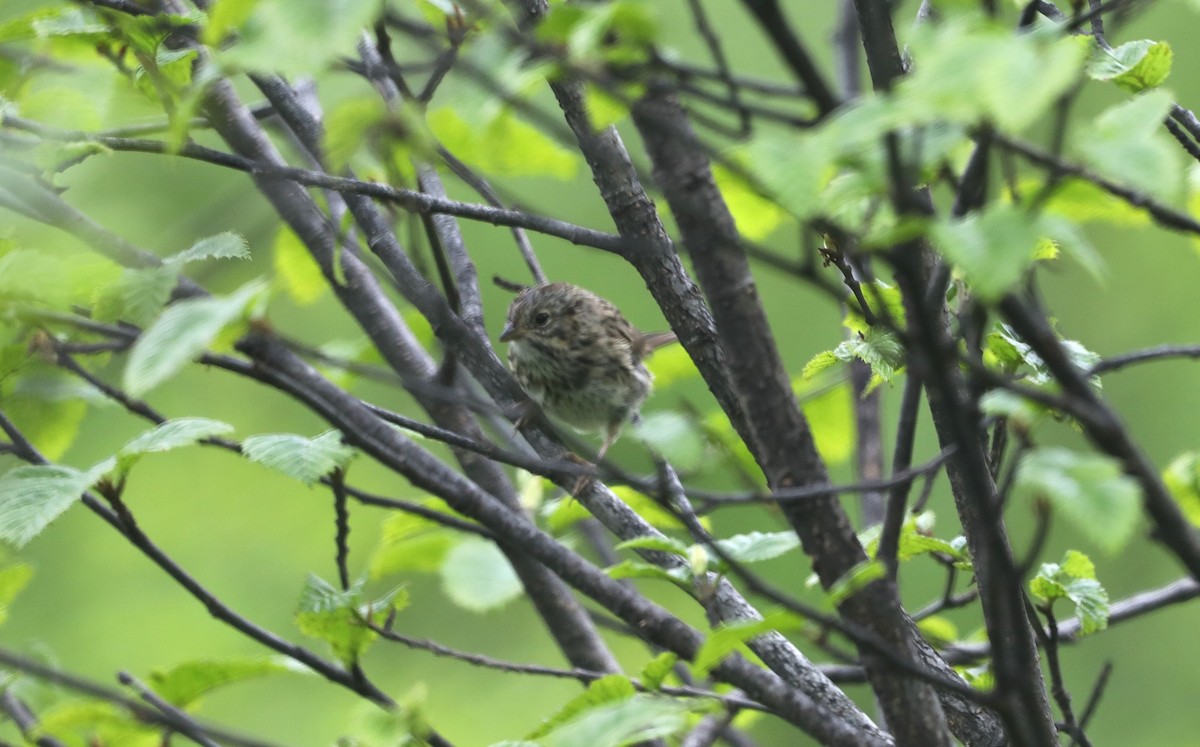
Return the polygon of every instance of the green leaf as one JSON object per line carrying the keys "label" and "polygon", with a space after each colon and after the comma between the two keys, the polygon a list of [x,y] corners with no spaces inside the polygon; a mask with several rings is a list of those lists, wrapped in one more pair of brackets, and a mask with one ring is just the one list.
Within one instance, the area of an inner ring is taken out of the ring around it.
{"label": "green leaf", "polygon": [[494,543],[480,538],[467,538],[456,544],[448,553],[440,569],[440,575],[445,593],[460,607],[478,613],[485,612],[502,606],[520,595],[524,589],[505,556]]}
{"label": "green leaf", "polygon": [[991,205],[981,213],[975,213],[959,218],[936,222],[933,234],[940,250],[961,272],[975,294],[986,300],[996,300],[1015,284],[1033,264],[1040,237],[1035,216],[1021,208],[1010,204]]}
{"label": "green leaf", "polygon": [[126,321],[138,326],[145,326],[154,320],[163,309],[178,281],[179,269],[171,264],[151,268],[125,269],[117,283],[98,292],[93,310],[93,317],[101,321]]}
{"label": "green leaf", "polygon": [[[898,338],[890,331],[876,326],[868,329],[864,335],[856,336],[839,344],[832,353],[837,360],[847,363],[857,358],[868,364],[874,374],[889,382],[904,363],[904,350]],[[805,368],[814,365],[814,360]]]}
{"label": "green leaf", "polygon": [[705,675],[727,657],[744,646],[745,642],[764,634],[784,628],[795,626],[797,618],[789,613],[781,612],[773,612],[758,620],[739,620],[723,624],[709,634],[691,662],[693,670],[701,675]]}
{"label": "green leaf", "polygon": [[868,560],[860,563],[846,572],[843,576],[833,583],[827,591],[828,598],[835,607],[874,581],[886,577],[887,570],[883,563],[875,560]]}
{"label": "green leaf", "polygon": [[354,448],[343,443],[341,431],[329,430],[312,439],[292,434],[271,434],[248,437],[242,444],[242,451],[248,459],[309,485],[313,484],[336,469],[345,467],[357,453]]}
{"label": "green leaf", "polygon": [[76,737],[68,744],[77,745],[121,745],[125,747],[158,747],[161,743],[161,727],[150,726],[139,721],[127,711],[111,704],[94,701],[66,700],[39,714],[39,724],[30,736],[36,739],[40,734],[60,739],[70,736]]}
{"label": "green leaf", "polygon": [[627,560],[605,569],[606,574],[615,579],[638,578],[665,581],[675,585],[690,593],[692,589],[692,576],[689,566],[674,567],[668,570],[655,565],[639,561]]}
{"label": "green leaf", "polygon": [[761,241],[766,239],[776,230],[786,217],[786,212],[772,201],[762,196],[746,181],[744,177],[718,165],[713,167],[713,177],[726,203],[736,222],[739,234],[751,241]]}
{"label": "green leaf", "polygon": [[679,659],[678,655],[670,651],[664,651],[653,658],[643,668],[641,674],[641,681],[644,686],[652,690],[660,688],[666,677],[670,675]]}
{"label": "green leaf", "polygon": [[397,512],[383,522],[382,535],[372,554],[369,565],[369,576],[374,579],[407,571],[422,572],[433,572],[441,567],[447,554],[457,539],[456,535],[441,525],[429,519],[413,514]]}
{"label": "green leaf", "polygon": [[677,468],[684,471],[691,471],[702,465],[705,448],[703,433],[689,418],[680,413],[669,411],[658,411],[643,415],[633,429],[639,439],[645,442],[650,448],[659,453]]}
{"label": "green leaf", "polygon": [[1087,56],[1087,44],[1064,37],[1055,29],[1048,33],[1013,34],[1010,29],[984,18],[959,16],[944,23],[920,25],[914,29],[911,41],[913,59],[920,61],[897,88],[897,107],[914,120],[927,122],[942,119],[971,124],[982,118],[990,119],[1003,131],[1020,132],[1034,123],[1075,83]]}
{"label": "green leaf", "polygon": [[276,283],[298,304],[302,306],[308,305],[319,299],[329,287],[325,277],[315,259],[311,256],[303,243],[289,227],[284,225],[279,230],[273,243],[273,257]]}
{"label": "green leaf", "polygon": [[[854,409],[853,396],[849,382],[844,381],[832,387],[823,387],[813,392],[811,386],[804,386],[797,393],[804,415],[810,426],[818,451],[829,465],[845,464],[853,452],[855,441]],[[872,334],[858,351],[873,356],[879,370],[893,372],[892,361],[885,361],[884,356],[891,356],[896,352],[889,347],[894,338],[884,334]]]}
{"label": "green leaf", "polygon": [[1135,93],[1161,85],[1169,75],[1174,54],[1169,44],[1150,40],[1137,40],[1123,44],[1116,48],[1099,50],[1099,56],[1089,65],[1088,72],[1093,79],[1112,82],[1126,91]]}
{"label": "green leaf", "polygon": [[589,684],[586,690],[569,701],[557,712],[548,718],[532,732],[526,736],[526,740],[539,740],[554,729],[593,708],[603,705],[623,702],[633,697],[637,693],[628,677],[618,674],[612,674],[596,680]]}
{"label": "green leaf", "polygon": [[0,625],[7,621],[9,608],[16,597],[24,588],[32,577],[33,573],[33,567],[25,563],[14,563],[0,567]]}
{"label": "green leaf", "polygon": [[[1063,217],[1075,223],[1104,222],[1119,226],[1145,226],[1151,221],[1144,209],[1132,205],[1087,180],[1076,178],[1065,178],[1058,184],[1044,204],[1045,211]],[[1024,194],[1036,194],[1039,184],[1031,182],[1022,186]]]}
{"label": "green leaf", "polygon": [[170,306],[155,323],[140,336],[131,351],[124,376],[124,387],[131,396],[140,396],[172,376],[207,348],[225,326],[240,318],[247,308],[264,290],[265,286],[260,282],[251,282],[228,297],[191,299],[181,301]]}
{"label": "green leaf", "polygon": [[206,259],[252,259],[248,243],[244,237],[234,232],[227,231],[199,240],[189,248],[169,258],[169,262],[183,264]]}
{"label": "green leaf", "polygon": [[1161,124],[1173,104],[1170,92],[1153,89],[1103,111],[1072,141],[1089,165],[1105,175],[1161,199],[1174,200],[1182,194],[1183,170],[1175,144],[1161,132]]}
{"label": "green leaf", "polygon": [[699,376],[699,371],[685,349],[680,345],[671,345],[657,351],[648,359],[647,366],[654,377],[656,389],[660,390],[677,382],[695,378]]}
{"label": "green leaf", "polygon": [[1033,595],[1044,602],[1051,603],[1060,598],[1066,598],[1075,603],[1077,613],[1081,622],[1081,632],[1085,635],[1107,628],[1110,609],[1107,591],[1096,579],[1094,564],[1085,554],[1068,549],[1061,564],[1048,563],[1042,564],[1037,576],[1030,581],[1030,590]]}
{"label": "green leaf", "polygon": [[638,694],[624,701],[593,707],[567,723],[555,729],[540,740],[547,747],[577,747],[582,744],[591,747],[621,747],[649,742],[677,734],[688,728],[691,705],[683,699],[676,699],[650,694]]}
{"label": "green leaf", "polygon": [[1123,474],[1117,462],[1105,456],[1079,453],[1060,448],[1040,448],[1026,453],[1018,466],[1014,490],[1015,495],[1046,499],[1082,532],[1105,551],[1113,553],[1122,548],[1133,534],[1140,514],[1140,489],[1134,480]]}
{"label": "green leaf", "polygon": [[358,35],[373,22],[380,8],[380,0],[341,0],[325,3],[296,3],[289,0],[259,0],[251,5],[242,0],[237,0],[237,6],[218,16],[223,31],[232,32],[236,26],[237,34],[228,33],[220,38],[225,43],[214,49],[217,59],[223,66],[283,74],[288,77],[321,72],[340,55],[353,55]]}
{"label": "green leaf", "polygon": [[804,367],[801,375],[803,379],[809,380],[828,369],[843,363],[842,359],[832,350],[827,350],[819,353],[809,360]]}
{"label": "green leaf", "polygon": [[670,537],[655,535],[647,535],[620,542],[613,548],[617,550],[627,549],[647,551],[662,552],[686,558],[689,551],[688,546],[678,540]]}
{"label": "green leaf", "polygon": [[717,541],[717,545],[734,560],[741,563],[757,562],[778,557],[799,547],[799,536],[791,531],[765,533],[756,531],[744,534],[734,535]]}
{"label": "green leaf", "polygon": [[206,439],[229,434],[234,431],[234,427],[224,422],[203,418],[194,417],[190,418],[185,417],[166,421],[144,432],[127,443],[117,454],[117,469],[125,473],[141,456],[150,453],[167,451],[194,444]]}
{"label": "green leaf", "polygon": [[1182,454],[1171,461],[1163,472],[1163,478],[1166,485],[1190,522],[1195,525],[1200,525],[1200,452],[1193,451]]}
{"label": "green leaf", "polygon": [[48,524],[68,509],[111,466],[111,462],[105,462],[85,472],[61,465],[31,465],[16,467],[0,477],[0,538],[21,548],[41,532]]}
{"label": "green leaf", "polygon": [[366,618],[378,623],[387,616],[396,592],[369,603],[363,602],[363,581],[356,582],[347,591],[340,591],[313,574],[309,574],[295,616],[296,625],[303,634],[326,641],[339,659],[348,663],[356,661],[378,635],[365,624]]}
{"label": "green leaf", "polygon": [[258,658],[212,659],[194,660],[175,665],[169,669],[153,672],[150,676],[150,683],[155,691],[168,702],[178,707],[187,708],[205,695],[228,685],[268,675],[282,673],[295,673],[307,671],[283,657],[260,657]]}
{"label": "green leaf", "polygon": [[921,635],[935,647],[942,647],[953,643],[958,640],[958,628],[950,619],[937,615],[920,620],[917,624]]}

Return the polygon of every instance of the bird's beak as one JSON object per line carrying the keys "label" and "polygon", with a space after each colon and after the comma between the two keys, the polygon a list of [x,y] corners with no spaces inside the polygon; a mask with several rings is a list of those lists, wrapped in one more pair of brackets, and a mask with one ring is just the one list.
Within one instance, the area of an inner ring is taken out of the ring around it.
{"label": "bird's beak", "polygon": [[508,342],[519,336],[518,331],[511,320],[507,321],[500,334],[499,339],[502,342]]}

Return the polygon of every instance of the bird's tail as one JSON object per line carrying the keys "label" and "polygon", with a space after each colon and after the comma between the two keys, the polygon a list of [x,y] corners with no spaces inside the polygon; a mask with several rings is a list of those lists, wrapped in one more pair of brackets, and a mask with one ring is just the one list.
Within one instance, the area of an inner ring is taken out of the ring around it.
{"label": "bird's tail", "polygon": [[660,348],[678,341],[675,332],[669,330],[661,332],[645,333],[643,336],[646,348],[646,353],[648,354]]}

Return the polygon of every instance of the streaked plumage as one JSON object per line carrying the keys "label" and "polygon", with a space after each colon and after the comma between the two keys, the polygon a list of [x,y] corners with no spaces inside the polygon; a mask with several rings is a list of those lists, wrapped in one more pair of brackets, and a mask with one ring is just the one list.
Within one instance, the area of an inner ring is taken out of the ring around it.
{"label": "streaked plumage", "polygon": [[653,378],[643,360],[655,349],[676,340],[672,332],[645,335],[630,324],[613,304],[589,291],[569,283],[549,283],[522,290],[511,304],[500,340],[509,343],[508,360],[520,385],[550,416],[578,430],[606,434],[597,459],[601,458],[616,438],[625,423],[634,417],[651,391]]}

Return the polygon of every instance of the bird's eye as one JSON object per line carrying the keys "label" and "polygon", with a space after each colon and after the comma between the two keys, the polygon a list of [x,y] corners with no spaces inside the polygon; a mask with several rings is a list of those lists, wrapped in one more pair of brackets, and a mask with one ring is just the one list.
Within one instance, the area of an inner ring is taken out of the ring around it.
{"label": "bird's eye", "polygon": [[539,326],[543,326],[547,324],[550,318],[550,316],[548,312],[543,311],[536,314],[533,319],[535,325]]}

